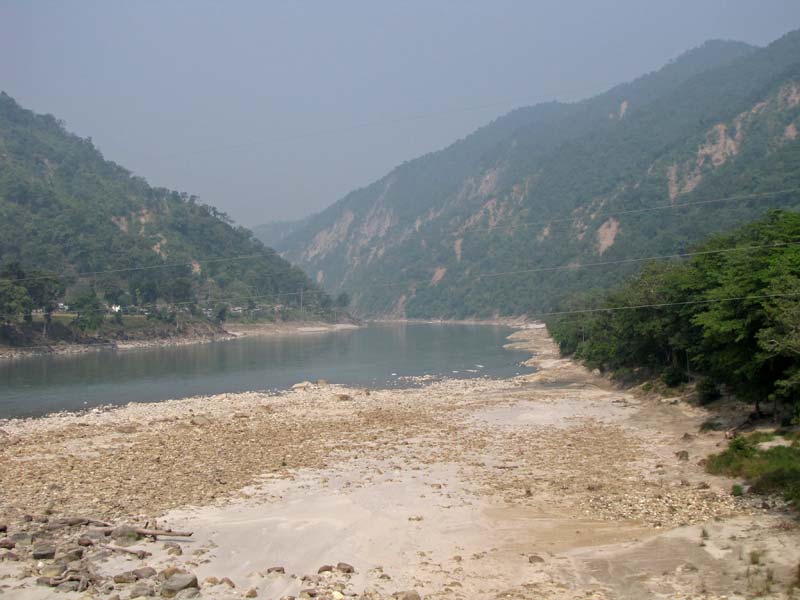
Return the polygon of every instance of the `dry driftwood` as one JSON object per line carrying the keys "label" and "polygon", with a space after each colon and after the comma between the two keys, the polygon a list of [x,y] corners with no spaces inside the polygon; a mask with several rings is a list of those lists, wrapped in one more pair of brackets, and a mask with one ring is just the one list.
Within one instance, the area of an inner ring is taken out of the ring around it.
{"label": "dry driftwood", "polygon": [[140,560],[151,556],[151,553],[143,550],[133,550],[116,546],[108,545],[101,545],[102,548],[114,551],[128,554],[133,555],[140,559]]}
{"label": "dry driftwood", "polygon": [[[168,529],[155,529],[139,528],[133,527],[131,529],[140,535],[151,537],[161,536],[174,537],[189,537],[193,535],[193,532],[187,532],[175,531]],[[117,528],[108,526],[109,527],[99,527],[97,531],[101,531],[107,535]]]}

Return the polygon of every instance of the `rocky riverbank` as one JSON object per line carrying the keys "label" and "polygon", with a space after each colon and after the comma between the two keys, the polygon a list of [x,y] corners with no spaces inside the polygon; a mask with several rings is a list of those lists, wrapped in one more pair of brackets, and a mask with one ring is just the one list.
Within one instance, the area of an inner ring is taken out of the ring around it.
{"label": "rocky riverbank", "polygon": [[[732,497],[730,480],[706,475],[702,458],[724,445],[723,433],[698,431],[708,413],[677,399],[661,400],[619,391],[571,361],[560,359],[543,329],[529,327],[512,335],[511,344],[534,353],[535,373],[506,380],[447,380],[405,390],[365,390],[311,383],[282,394],[229,394],[0,423],[0,539],[0,593],[25,600],[50,597],[81,598],[83,587],[98,598],[158,595],[166,597],[355,598],[746,598],[757,593],[782,598],[796,574],[800,551],[797,522],[779,501]],[[145,534],[155,529],[182,530],[193,535]]]}
{"label": "rocky riverbank", "polygon": [[82,343],[54,342],[50,344],[41,344],[26,346],[10,346],[0,344],[0,360],[7,360],[54,354],[79,354],[91,352],[114,350],[124,351],[203,344],[231,340],[247,336],[279,336],[316,334],[357,328],[358,325],[348,323],[336,324],[313,321],[299,321],[279,323],[228,323],[225,327],[209,328],[203,331],[193,331],[182,334],[136,339],[111,339],[107,340],[95,339]]}

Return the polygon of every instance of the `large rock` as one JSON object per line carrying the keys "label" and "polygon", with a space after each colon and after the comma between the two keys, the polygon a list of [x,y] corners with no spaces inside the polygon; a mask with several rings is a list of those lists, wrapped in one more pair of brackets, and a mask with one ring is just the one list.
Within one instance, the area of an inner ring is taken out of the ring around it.
{"label": "large rock", "polygon": [[135,528],[127,525],[121,525],[112,530],[110,535],[119,545],[133,544],[143,537],[140,533],[137,532]]}
{"label": "large rock", "polygon": [[133,572],[127,571],[129,572],[120,573],[113,576],[113,582],[121,584],[130,583],[135,583],[138,579]]}
{"label": "large rock", "polygon": [[181,591],[189,589],[196,589],[199,587],[197,577],[191,573],[185,572],[176,572],[169,577],[161,586],[161,596],[168,598],[176,597]]}
{"label": "large rock", "polygon": [[43,544],[35,545],[32,552],[33,559],[38,560],[42,560],[53,559],[55,556],[56,550],[54,546]]}
{"label": "large rock", "polygon": [[59,559],[67,562],[71,562],[80,560],[83,558],[84,550],[83,548],[78,546],[66,549],[59,554]]}
{"label": "large rock", "polygon": [[154,577],[157,573],[155,569],[151,567],[147,566],[146,567],[138,568],[131,571],[138,579],[148,579]]}
{"label": "large rock", "polygon": [[10,550],[15,548],[16,547],[16,543],[12,540],[8,538],[2,538],[4,539],[0,539],[0,549],[6,549]]}
{"label": "large rock", "polygon": [[154,588],[153,584],[147,581],[139,581],[134,584],[130,591],[130,598],[149,597],[154,595]]}
{"label": "large rock", "polygon": [[399,592],[394,595],[395,600],[421,600],[419,593],[414,590],[409,591],[405,591]]}
{"label": "large rock", "polygon": [[343,573],[350,574],[354,573],[354,567],[348,563],[340,562],[337,565],[337,570]]}
{"label": "large rock", "polygon": [[57,578],[61,576],[64,572],[66,568],[63,564],[53,564],[44,566],[40,571],[41,576],[51,578]]}

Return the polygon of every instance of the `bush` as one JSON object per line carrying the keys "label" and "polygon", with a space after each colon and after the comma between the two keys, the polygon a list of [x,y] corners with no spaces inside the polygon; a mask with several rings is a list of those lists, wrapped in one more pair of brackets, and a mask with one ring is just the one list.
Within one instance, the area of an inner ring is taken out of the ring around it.
{"label": "bush", "polygon": [[721,395],[717,383],[710,378],[706,377],[701,377],[696,384],[696,390],[698,401],[701,405],[706,405],[720,398]]}
{"label": "bush", "polygon": [[688,380],[687,376],[684,370],[675,366],[669,366],[661,373],[661,379],[664,384],[672,388],[684,383]]}
{"label": "bush", "polygon": [[[742,477],[752,484],[751,491],[760,494],[780,494],[788,501],[800,507],[800,447],[796,441],[790,446],[778,446],[760,451],[755,444],[769,437],[769,434],[757,433],[749,438],[741,437],[734,438],[724,452],[709,457],[706,467],[710,473]],[[733,492],[736,495],[735,486]]]}

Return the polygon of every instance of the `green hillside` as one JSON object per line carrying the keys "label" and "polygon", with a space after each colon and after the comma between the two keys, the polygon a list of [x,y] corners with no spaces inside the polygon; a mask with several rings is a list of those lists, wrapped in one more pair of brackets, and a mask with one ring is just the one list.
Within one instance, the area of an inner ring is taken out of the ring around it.
{"label": "green hillside", "polygon": [[[712,41],[681,56],[660,70],[582,102],[544,104],[513,111],[441,151],[404,163],[380,180],[343,198],[325,211],[298,224],[276,247],[330,290],[347,290],[362,313],[417,317],[453,317],[534,314],[559,308],[568,299],[597,287],[606,288],[638,268],[635,263],[583,269],[529,272],[569,264],[604,262],[678,252],[706,236],[756,218],[769,207],[800,207],[800,193],[775,191],[800,188],[800,145],[796,134],[800,109],[800,33],[792,32],[762,50],[736,42]],[[748,201],[704,202],[732,196],[764,194]],[[679,205],[704,203],[687,209]]]}
{"label": "green hillside", "polygon": [[142,178],[103,158],[90,140],[73,135],[53,116],[36,114],[21,107],[4,92],[0,96],[0,307],[2,321],[12,321],[36,309],[53,310],[58,302],[86,307],[85,314],[104,312],[109,305],[120,305],[123,312],[158,314],[187,310],[200,317],[239,307],[262,310],[290,318],[299,306],[301,289],[305,292],[304,315],[327,316],[331,302],[305,274],[254,238],[249,230],[234,226],[226,215],[186,194],[151,186]]}

